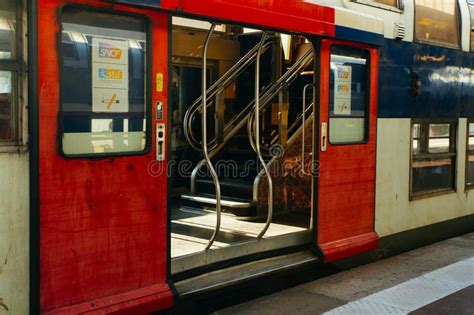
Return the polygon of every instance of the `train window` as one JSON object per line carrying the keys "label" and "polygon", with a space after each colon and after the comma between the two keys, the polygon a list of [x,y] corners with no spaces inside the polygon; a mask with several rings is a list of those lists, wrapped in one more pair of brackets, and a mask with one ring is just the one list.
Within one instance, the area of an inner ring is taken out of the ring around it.
{"label": "train window", "polygon": [[398,10],[399,5],[398,0],[355,0],[355,2],[356,2],[369,5],[377,6],[381,8],[384,8],[386,5],[387,9],[389,7],[397,8]]}
{"label": "train window", "polygon": [[373,2],[374,2],[390,6],[397,7],[398,5],[398,0],[373,0]]}
{"label": "train window", "polygon": [[412,126],[412,159],[411,196],[414,197],[431,193],[436,193],[442,191],[451,191],[455,189],[455,181],[456,133],[456,124],[451,122],[415,122]]}
{"label": "train window", "polygon": [[416,7],[415,16],[415,38],[419,41],[444,46],[459,48],[458,14],[457,1],[455,0],[445,0],[441,1],[435,0],[415,0]]}
{"label": "train window", "polygon": [[20,23],[17,22],[20,11],[20,4],[16,1],[2,1],[0,4],[0,145],[10,145],[18,140],[20,136],[19,131],[20,106],[17,98],[20,85],[19,75],[22,65],[20,50]]}
{"label": "train window", "polygon": [[466,179],[466,187],[471,189],[474,188],[474,123],[472,120],[468,122],[468,134],[467,132],[468,139],[467,146]]}
{"label": "train window", "polygon": [[367,140],[368,114],[368,94],[369,90],[368,77],[368,52],[363,50],[336,46],[331,49],[330,94],[329,133],[329,140],[331,144],[340,144],[361,143]]}
{"label": "train window", "polygon": [[105,155],[143,152],[146,147],[146,98],[145,94],[146,80],[146,22],[136,18],[91,12],[73,8],[68,8],[63,11],[62,20],[61,65],[61,107],[62,151],[66,156],[89,155]]}

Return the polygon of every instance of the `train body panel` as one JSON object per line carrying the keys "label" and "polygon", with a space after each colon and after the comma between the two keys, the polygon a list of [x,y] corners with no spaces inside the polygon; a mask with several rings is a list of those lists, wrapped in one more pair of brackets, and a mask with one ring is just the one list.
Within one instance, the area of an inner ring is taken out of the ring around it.
{"label": "train body panel", "polygon": [[[465,185],[466,156],[462,154],[466,148],[466,141],[465,137],[459,137],[457,142],[459,153],[456,163],[457,181],[458,191],[425,199],[409,201],[409,197],[410,167],[410,133],[411,119],[379,118],[378,123],[377,166],[376,207],[375,221],[377,233],[382,237],[458,218],[466,217],[474,214],[474,196],[473,191],[463,189]],[[459,121],[459,134],[466,134],[467,120],[462,117]]]}
{"label": "train body panel", "polygon": [[[474,64],[470,8],[466,0],[455,1],[456,35],[442,37],[438,43],[429,32],[416,33],[429,23],[419,23],[417,14],[435,14],[433,8],[422,8],[413,1],[395,1],[393,6],[365,0],[250,1],[138,0],[30,0],[27,5],[38,4],[38,41],[23,39],[38,58],[38,86],[31,86],[38,108],[29,108],[34,145],[26,153],[27,131],[13,151],[2,144],[9,130],[0,124],[0,314],[24,314],[36,311],[46,314],[96,313],[115,314],[144,314],[170,308],[182,293],[171,290],[177,282],[234,264],[304,248],[316,253],[317,259],[330,262],[373,250],[394,238],[415,231],[434,233],[431,240],[458,233],[439,231],[439,224],[457,221],[462,231],[473,230],[465,223],[474,221]],[[20,66],[0,61],[0,123],[4,123],[10,98],[15,95],[4,81],[4,72],[23,73]],[[201,173],[202,165],[220,167],[224,164],[225,174]],[[278,170],[281,161],[284,169],[269,180],[266,172]],[[203,154],[202,134],[208,134],[207,154]],[[441,10],[439,22],[451,21],[449,14]],[[403,249],[420,242],[404,240]],[[26,130],[26,117],[17,117],[21,124]],[[203,90],[209,105],[202,106]],[[269,187],[275,194],[269,203]],[[37,231],[39,240],[28,238]],[[27,112],[27,103],[18,110]]]}
{"label": "train body panel", "polygon": [[28,314],[29,282],[29,204],[29,188],[28,153],[2,153],[0,156],[0,181],[1,185],[0,194],[0,262],[0,312],[3,314]]}

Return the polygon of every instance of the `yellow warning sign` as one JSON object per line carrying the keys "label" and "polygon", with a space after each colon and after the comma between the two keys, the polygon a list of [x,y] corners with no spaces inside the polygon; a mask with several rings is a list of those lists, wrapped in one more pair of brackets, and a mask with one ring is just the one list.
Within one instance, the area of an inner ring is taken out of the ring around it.
{"label": "yellow warning sign", "polygon": [[159,92],[163,92],[164,86],[164,77],[163,73],[157,73],[156,78],[156,91]]}

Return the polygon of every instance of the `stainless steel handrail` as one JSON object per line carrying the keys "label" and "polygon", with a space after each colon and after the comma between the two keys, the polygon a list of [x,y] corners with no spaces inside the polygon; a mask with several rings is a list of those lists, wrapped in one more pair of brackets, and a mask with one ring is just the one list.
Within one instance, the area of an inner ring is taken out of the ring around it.
{"label": "stainless steel handrail", "polygon": [[[313,172],[306,172],[305,169],[305,128],[306,122],[305,118],[306,108],[306,94],[308,87],[312,87],[314,91],[315,85],[313,84],[308,84],[303,87],[302,113],[303,111],[302,120],[302,138],[301,159],[301,166],[302,174],[305,175],[311,176]],[[312,106],[314,107],[314,102],[312,102]],[[313,129],[313,136],[314,134],[314,127]],[[313,111],[314,113],[314,109],[313,107]]]}
{"label": "stainless steel handrail", "polygon": [[[274,96],[286,86],[290,85],[298,76],[301,72],[313,59],[314,55],[312,50],[308,50],[282,77],[262,96],[262,105],[261,109],[264,110],[270,105],[272,100]],[[254,137],[251,136],[255,134],[255,130],[252,131],[252,127],[256,125],[253,122],[257,116],[253,113],[248,116],[248,120],[247,129],[250,143],[255,152],[256,149]]]}
{"label": "stainless steel handrail", "polygon": [[221,221],[221,192],[219,180],[211,161],[209,157],[207,143],[207,99],[207,53],[210,40],[215,29],[216,25],[213,23],[208,33],[203,47],[202,60],[202,115],[201,120],[202,126],[202,150],[205,162],[211,174],[213,182],[214,182],[216,198],[216,224],[213,235],[211,237],[205,249],[205,250],[209,250],[217,237],[220,229]]}
{"label": "stainless steel handrail", "polygon": [[[291,83],[299,74],[303,68],[307,66],[310,61],[313,60],[313,55],[312,51],[309,51],[301,57],[294,65],[287,70],[283,76],[279,78],[276,82],[262,92],[262,96],[260,100],[261,110],[266,108],[274,96],[284,87]],[[253,100],[237,115],[235,119],[237,123],[231,130],[225,133],[223,142],[213,148],[209,154],[211,159],[237,134],[244,125],[249,124],[249,118],[254,115],[252,109],[255,105],[255,100]],[[193,170],[190,179],[190,189],[192,194],[196,194],[196,179],[199,171],[205,163],[205,160],[201,160]],[[250,139],[252,147],[255,149],[252,137]]]}
{"label": "stainless steel handrail", "polygon": [[[229,83],[234,81],[242,72],[247,67],[254,61],[258,49],[258,45],[256,45],[211,86],[208,90],[208,98],[213,98],[217,94],[221,92]],[[195,136],[192,130],[192,123],[196,114],[198,113],[201,108],[202,100],[202,95],[189,107],[185,114],[183,122],[184,134],[188,142],[195,150],[200,151],[200,141]],[[227,123],[223,133],[225,133],[229,130],[236,121],[237,117],[236,117]],[[213,150],[216,144],[215,139],[214,139],[209,143],[211,151]],[[263,48],[265,52],[271,44],[272,42],[266,42]],[[207,106],[211,106],[211,102]]]}
{"label": "stainless steel handrail", "polygon": [[259,160],[263,167],[267,177],[268,189],[268,206],[267,219],[265,225],[259,234],[257,238],[261,238],[264,236],[270,225],[273,217],[273,184],[270,173],[264,160],[260,150],[260,119],[258,119],[259,114],[260,110],[260,63],[261,49],[267,35],[266,32],[262,37],[259,49],[257,55],[255,65],[255,99],[254,114],[257,119],[255,119],[256,144],[256,150]]}

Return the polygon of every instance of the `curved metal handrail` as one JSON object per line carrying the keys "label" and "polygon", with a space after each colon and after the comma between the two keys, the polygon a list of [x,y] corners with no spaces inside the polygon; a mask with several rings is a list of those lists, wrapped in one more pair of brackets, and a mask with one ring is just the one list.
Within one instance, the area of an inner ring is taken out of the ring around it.
{"label": "curved metal handrail", "polygon": [[[283,88],[292,82],[307,65],[313,60],[313,53],[311,50],[306,53],[289,69],[285,73],[285,74],[274,83],[261,92],[262,95],[260,99],[261,110],[267,108],[275,95]],[[211,159],[237,134],[244,125],[249,124],[249,118],[253,115],[253,111],[255,104],[255,100],[253,100],[233,119],[237,122],[230,130],[225,132],[223,142],[212,148],[211,152],[209,154]],[[196,193],[196,182],[197,174],[204,164],[205,160],[201,160],[193,170],[190,179],[190,189],[192,194]],[[248,137],[253,148],[255,148],[252,137]]]}
{"label": "curved metal handrail", "polygon": [[[258,140],[260,137],[260,120],[255,118],[256,144],[256,150],[258,158],[264,169],[267,176],[268,190],[268,206],[267,219],[265,225],[257,237],[259,239],[263,237],[268,229],[271,223],[273,216],[273,184],[270,173],[264,160],[260,150],[260,144]],[[266,32],[262,37],[262,41],[259,48],[256,59],[255,82],[255,98],[254,115],[258,117],[260,110],[260,62],[261,50],[264,41],[266,37]]]}
{"label": "curved metal handrail", "polygon": [[[303,89],[303,93],[302,98],[303,96],[302,105],[302,112],[305,113],[301,116],[302,120],[302,137],[301,158],[301,168],[303,175],[311,176],[313,174],[306,172],[305,167],[305,130],[306,120],[305,122],[306,114],[306,93],[308,88],[310,87],[314,89],[315,89],[315,85],[313,84],[306,84]],[[312,102],[312,106],[314,106],[314,102]],[[313,136],[314,134],[314,127],[313,129]],[[313,107],[313,111],[314,113],[314,109]]]}
{"label": "curved metal handrail", "polygon": [[[264,110],[270,106],[271,101],[276,94],[281,91],[284,87],[289,85],[297,78],[300,73],[314,58],[314,54],[312,50],[308,50],[278,81],[271,87],[274,87],[272,91],[268,91],[262,98],[262,110]],[[249,138],[249,141],[254,151],[256,151],[254,135],[256,130],[252,130],[252,127],[255,126],[254,121],[256,116],[255,113],[251,113],[248,117],[247,130]]]}
{"label": "curved metal handrail", "polygon": [[[256,45],[246,54],[222,76],[207,90],[208,98],[212,98],[223,90],[227,86],[234,81],[236,77],[240,75],[244,69],[248,67],[254,60],[259,47]],[[183,126],[185,138],[194,149],[198,151],[201,149],[200,144],[201,144],[192,131],[192,125],[195,115],[200,111],[202,102],[202,96],[197,99],[194,102],[185,113]],[[231,121],[226,124],[227,125],[224,129],[224,134],[228,131],[237,120],[235,116]],[[214,138],[209,143],[211,152],[217,144]],[[263,48],[265,52],[271,45],[272,42],[266,42]],[[208,107],[212,106],[212,102],[210,102],[207,106]]]}
{"label": "curved metal handrail", "polygon": [[202,150],[205,162],[211,174],[212,179],[214,183],[216,196],[216,224],[213,235],[211,237],[205,249],[205,250],[209,250],[217,237],[220,229],[221,221],[221,192],[219,180],[211,161],[209,157],[207,143],[207,106],[204,105],[207,104],[207,53],[210,40],[215,29],[216,25],[213,23],[208,33],[203,47],[202,62],[202,104],[203,104],[201,121],[202,123]]}

